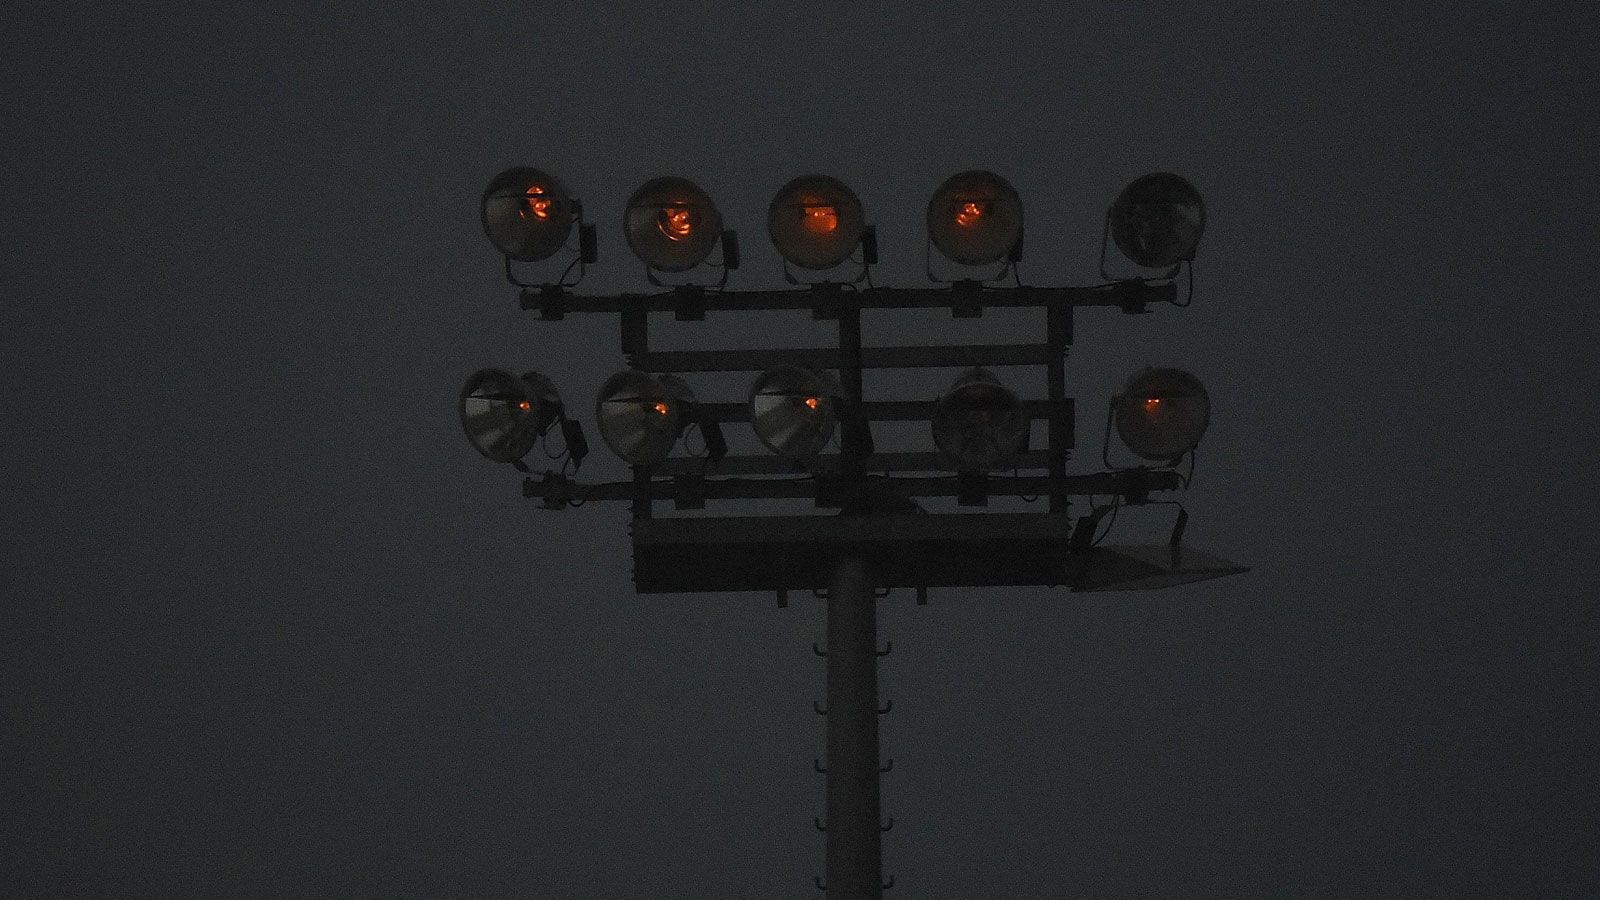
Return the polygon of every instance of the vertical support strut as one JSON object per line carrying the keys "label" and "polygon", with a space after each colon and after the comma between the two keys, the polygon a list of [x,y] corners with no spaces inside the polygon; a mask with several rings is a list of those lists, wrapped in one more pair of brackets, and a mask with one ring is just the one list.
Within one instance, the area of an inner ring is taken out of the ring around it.
{"label": "vertical support strut", "polygon": [[853,296],[841,299],[839,311],[840,359],[841,386],[845,395],[848,419],[841,430],[841,473],[852,494],[864,473],[864,459],[868,451],[863,442],[865,422],[859,418],[863,394],[861,316],[859,301]]}
{"label": "vertical support strut", "polygon": [[1072,305],[1052,305],[1047,308],[1047,343],[1051,352],[1047,368],[1047,395],[1054,407],[1048,422],[1048,443],[1050,488],[1049,511],[1055,513],[1067,511],[1067,498],[1060,494],[1066,470],[1066,456],[1071,444],[1072,423],[1064,419],[1060,407],[1065,399],[1065,357],[1072,340],[1073,309]]}
{"label": "vertical support strut", "polygon": [[857,554],[840,557],[827,600],[827,652],[826,883],[828,896],[851,898],[881,898],[882,892],[877,666],[876,603],[868,584],[865,560]]}
{"label": "vertical support strut", "polygon": [[[636,356],[648,352],[648,315],[644,308],[625,309],[620,315],[619,325],[620,329],[621,348],[630,366],[634,365]],[[631,504],[632,519],[650,519],[652,515],[652,502],[649,494],[651,478],[649,466],[634,466],[632,480],[638,492]]]}

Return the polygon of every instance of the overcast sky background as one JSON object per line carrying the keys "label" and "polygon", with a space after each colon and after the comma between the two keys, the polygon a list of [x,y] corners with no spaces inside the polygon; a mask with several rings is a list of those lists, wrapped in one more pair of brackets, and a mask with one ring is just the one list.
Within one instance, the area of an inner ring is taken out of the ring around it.
{"label": "overcast sky background", "polygon": [[[952,171],[990,167],[1014,182],[1026,206],[1030,284],[1092,282],[1104,207],[1122,184],[1152,169],[1185,173],[1210,207],[1191,309],[1081,311],[1067,385],[1079,401],[1077,472],[1096,467],[1103,399],[1144,363],[1189,367],[1208,384],[1216,408],[1189,503],[1189,542],[1256,567],[1247,575],[1157,593],[1076,595],[1057,589],[941,590],[919,609],[903,591],[882,604],[885,716],[885,869],[909,898],[1162,894],[1600,894],[1596,641],[1600,535],[1595,525],[1597,120],[1599,11],[1587,3],[1387,5],[1329,14],[1330,4],[983,4],[958,13],[874,4],[792,4],[760,14],[689,4],[15,5],[0,15],[0,145],[6,196],[0,282],[0,882],[24,896],[804,897],[822,866],[820,752],[821,604],[751,595],[635,596],[623,504],[547,513],[519,497],[518,476],[473,454],[458,430],[455,392],[483,364],[547,372],[588,420],[598,383],[620,365],[614,318],[540,322],[520,311],[476,220],[481,186],[506,165],[535,164],[564,178],[599,225],[602,260],[583,287],[601,293],[645,288],[618,227],[624,198],[658,173],[697,179],[745,238],[738,287],[781,287],[763,216],[772,192],[795,174],[825,171],[855,186],[880,234],[880,284],[920,285],[926,196]],[[869,315],[868,343],[1032,341],[1034,318]],[[662,327],[670,346],[811,345],[828,332],[800,314]],[[869,384],[883,399],[933,396],[953,371]],[[1157,536],[1164,522],[1145,510],[1118,537]],[[597,478],[619,472],[590,424]],[[735,379],[704,392],[722,401],[743,393]]]}

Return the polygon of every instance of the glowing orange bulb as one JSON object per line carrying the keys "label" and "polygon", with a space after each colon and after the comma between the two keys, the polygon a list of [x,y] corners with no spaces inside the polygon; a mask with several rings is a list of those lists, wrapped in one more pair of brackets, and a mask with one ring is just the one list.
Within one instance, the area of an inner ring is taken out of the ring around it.
{"label": "glowing orange bulb", "polygon": [[531,402],[525,399],[517,404],[519,409],[523,411],[531,410]]}
{"label": "glowing orange bulb", "polygon": [[810,410],[816,410],[820,405],[820,399],[817,397],[806,397],[804,403]]}
{"label": "glowing orange bulb", "polygon": [[693,212],[689,206],[680,204],[662,206],[657,215],[657,227],[669,240],[680,241],[688,239],[695,229]]}
{"label": "glowing orange bulb", "polygon": [[1152,413],[1158,411],[1162,401],[1161,398],[1152,397],[1144,399],[1144,405],[1146,413]]}
{"label": "glowing orange bulb", "polygon": [[802,196],[799,201],[802,214],[802,224],[805,229],[816,234],[830,234],[838,228],[839,218],[837,208],[815,196]]}
{"label": "glowing orange bulb", "polygon": [[526,210],[520,211],[525,219],[530,214],[535,218],[546,221],[550,216],[550,209],[552,202],[547,195],[544,186],[537,184],[532,184],[526,190],[525,194],[527,201]]}
{"label": "glowing orange bulb", "polygon": [[653,404],[652,408],[655,412],[662,416],[668,415],[670,408],[666,402],[658,401]]}
{"label": "glowing orange bulb", "polygon": [[974,227],[985,214],[984,208],[978,202],[968,201],[961,204],[955,215],[955,223],[964,228]]}

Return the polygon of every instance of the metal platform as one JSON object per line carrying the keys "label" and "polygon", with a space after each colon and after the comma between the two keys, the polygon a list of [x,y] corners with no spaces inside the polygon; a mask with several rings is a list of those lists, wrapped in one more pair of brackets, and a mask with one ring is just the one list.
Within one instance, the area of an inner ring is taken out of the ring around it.
{"label": "metal platform", "polygon": [[971,586],[1067,586],[1079,591],[1138,590],[1177,585],[1248,571],[1243,567],[1191,548],[1104,546],[1076,556],[1068,551],[1073,522],[1066,514],[980,514],[810,515],[798,516],[640,519],[633,522],[634,578],[639,593],[805,590],[826,587],[839,557],[850,552],[868,559],[868,579],[875,587],[896,588]]}

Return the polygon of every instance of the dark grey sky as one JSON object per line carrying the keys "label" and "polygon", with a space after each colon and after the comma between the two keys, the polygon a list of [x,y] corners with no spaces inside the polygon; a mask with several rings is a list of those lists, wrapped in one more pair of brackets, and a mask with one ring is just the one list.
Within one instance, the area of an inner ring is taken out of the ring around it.
{"label": "dark grey sky", "polygon": [[[400,8],[392,4],[28,5],[0,13],[5,208],[0,290],[0,881],[23,896],[803,897],[821,864],[820,719],[819,604],[745,595],[641,597],[631,592],[623,507],[543,513],[519,497],[515,475],[472,454],[455,423],[455,394],[466,372],[490,364],[547,371],[581,410],[620,358],[606,318],[541,323],[518,311],[475,218],[482,183],[505,165],[530,162],[562,175],[601,226],[594,292],[644,287],[617,228],[623,199],[651,175],[683,173],[705,185],[746,240],[745,288],[781,286],[761,219],[772,191],[796,173],[825,170],[856,186],[884,244],[883,283],[921,284],[922,210],[931,189],[953,170],[989,166],[1017,185],[1028,211],[1028,282],[1091,281],[1104,204],[1131,177],[1160,168],[1188,174],[1211,209],[1194,307],[1138,317],[1082,312],[1068,387],[1080,400],[1078,469],[1093,466],[1102,399],[1143,363],[1185,365],[1207,381],[1217,410],[1189,501],[1191,541],[1257,567],[1250,575],[1145,596],[1036,590],[941,591],[922,609],[901,594],[884,603],[886,721],[885,868],[914,899],[1141,894],[1600,894],[1595,500],[1597,89],[1599,15],[1588,4],[1394,4],[1332,14],[1313,3],[1242,6],[990,4],[960,14],[859,4],[793,4],[780,14],[621,3]],[[1031,320],[908,315],[867,320],[869,342],[997,341],[1023,335]],[[670,328],[678,345],[812,343],[815,327],[802,316]],[[884,396],[927,397],[943,386],[935,375],[882,385]],[[596,440],[595,471],[617,471]]]}

